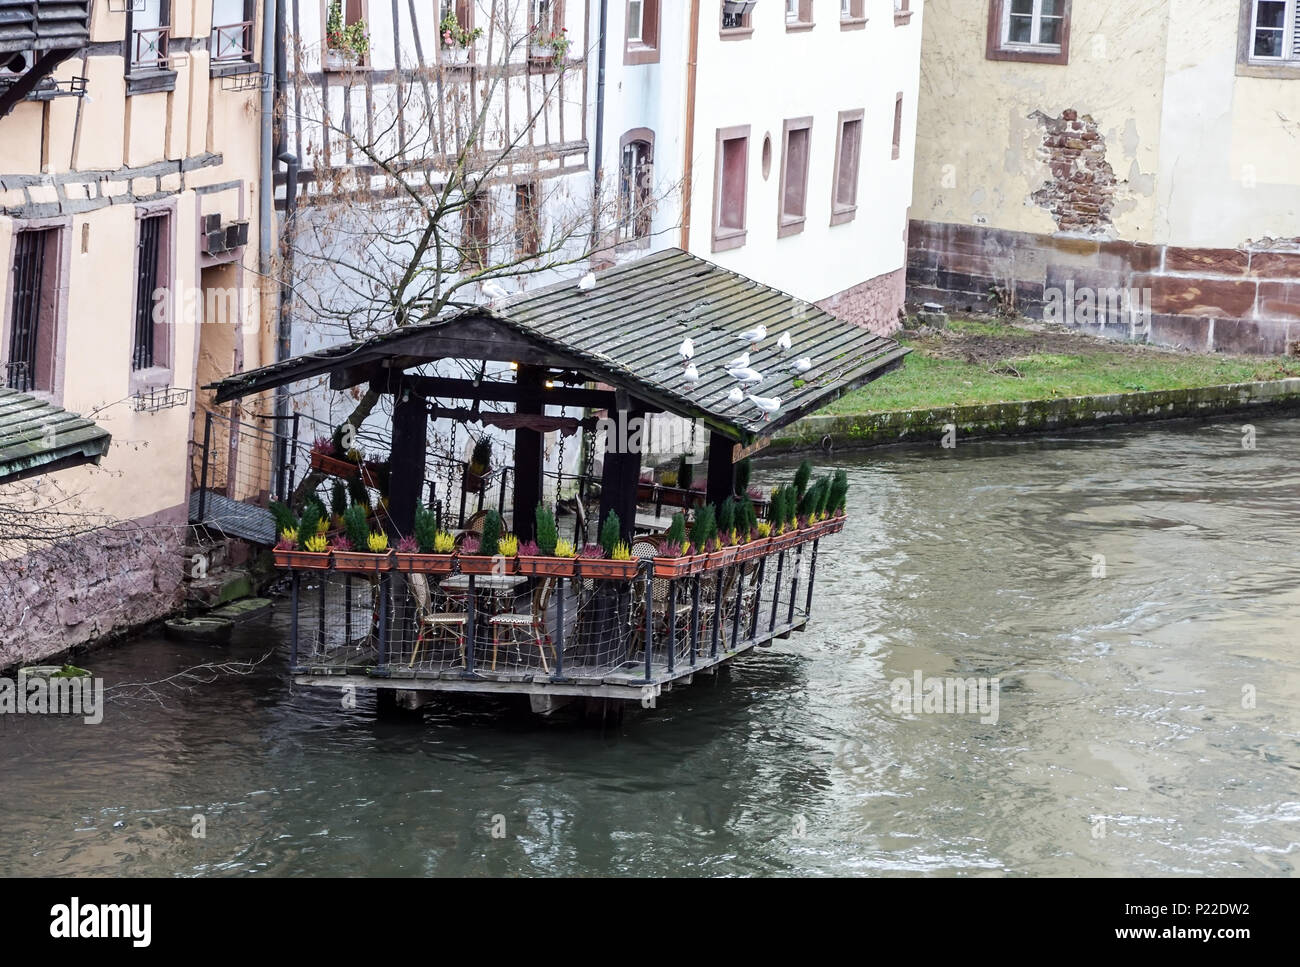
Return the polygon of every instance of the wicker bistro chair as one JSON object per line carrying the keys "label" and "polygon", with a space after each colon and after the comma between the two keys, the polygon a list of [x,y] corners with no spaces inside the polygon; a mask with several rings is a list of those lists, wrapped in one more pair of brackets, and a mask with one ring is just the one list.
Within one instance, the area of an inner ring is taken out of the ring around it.
{"label": "wicker bistro chair", "polygon": [[[437,610],[434,605],[434,598],[425,575],[420,573],[410,573],[408,578],[416,606],[417,637],[408,667],[413,667],[425,643],[449,639],[458,646],[462,665],[466,665],[466,643],[468,620],[468,612],[451,612]],[[439,591],[440,595],[450,603],[453,599]]]}
{"label": "wicker bistro chair", "polygon": [[514,646],[517,650],[521,641],[536,645],[544,674],[549,674],[550,670],[544,650],[549,646],[553,656],[558,658],[552,637],[547,628],[546,618],[551,596],[555,587],[555,577],[545,577],[538,581],[531,595],[530,609],[528,613],[507,613],[496,615],[490,619],[493,641],[492,670],[496,669],[499,648],[504,638],[505,644]]}
{"label": "wicker bistro chair", "polygon": [[[666,636],[669,622],[668,611],[669,594],[668,581],[664,579],[652,579],[650,611],[654,634]],[[689,595],[679,592],[675,608],[674,620],[676,628],[676,638],[679,643],[689,632],[691,605]],[[632,547],[633,556],[639,559],[651,559],[658,552],[663,536],[638,536]],[[636,615],[635,627],[644,632],[644,607],[642,587],[638,581],[636,605],[639,609]]]}

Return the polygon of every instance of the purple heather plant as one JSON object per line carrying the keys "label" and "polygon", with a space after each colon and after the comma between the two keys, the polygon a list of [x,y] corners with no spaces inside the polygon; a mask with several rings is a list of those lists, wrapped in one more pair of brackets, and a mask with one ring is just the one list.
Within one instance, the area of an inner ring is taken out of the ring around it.
{"label": "purple heather plant", "polygon": [[460,554],[472,556],[477,555],[480,549],[480,543],[479,539],[473,537],[469,537],[462,542],[459,550]]}
{"label": "purple heather plant", "polygon": [[275,545],[275,550],[282,551],[296,550],[297,546],[296,540],[280,539]]}
{"label": "purple heather plant", "polygon": [[585,559],[603,559],[605,555],[604,549],[598,544],[585,544],[578,556]]}
{"label": "purple heather plant", "polygon": [[338,535],[330,543],[331,550],[346,552],[353,550],[352,542],[346,536]]}
{"label": "purple heather plant", "polygon": [[396,547],[397,552],[408,554],[419,553],[419,547],[418,543],[414,537],[408,536],[402,538],[398,543]]}
{"label": "purple heather plant", "polygon": [[666,542],[660,545],[656,556],[667,558],[678,558],[684,556],[684,549],[681,544],[674,542]]}
{"label": "purple heather plant", "polygon": [[517,552],[518,556],[530,556],[528,557],[540,556],[540,549],[538,545],[535,541],[530,540],[520,544]]}

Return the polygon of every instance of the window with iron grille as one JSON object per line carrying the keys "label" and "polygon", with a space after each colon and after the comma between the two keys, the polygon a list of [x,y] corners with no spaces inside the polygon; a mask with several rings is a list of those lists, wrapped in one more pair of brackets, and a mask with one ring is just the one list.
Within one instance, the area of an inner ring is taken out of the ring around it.
{"label": "window with iron grille", "polygon": [[490,202],[487,193],[480,193],[469,199],[462,210],[462,255],[465,269],[471,271],[481,271],[486,267],[490,250]]}
{"label": "window with iron grille", "polygon": [[649,237],[651,231],[652,209],[653,148],[649,140],[630,140],[622,146],[619,180],[619,241],[629,241]]}
{"label": "window with iron grille", "polygon": [[132,70],[165,70],[168,65],[168,43],[170,35],[170,0],[137,0],[128,6],[129,65]]}
{"label": "window with iron grille", "polygon": [[516,184],[515,238],[516,255],[538,255],[540,241],[538,202],[538,185],[534,183]]}
{"label": "window with iron grille", "polygon": [[6,386],[23,392],[53,391],[58,289],[57,282],[58,229],[20,231],[16,234],[12,282],[12,307],[6,368]]}
{"label": "window with iron grille", "polygon": [[132,366],[132,370],[142,370],[165,365],[163,340],[159,331],[165,323],[156,320],[156,309],[159,305],[159,286],[165,263],[164,245],[166,232],[167,215],[153,215],[139,219],[136,268],[137,272]]}
{"label": "window with iron grille", "polygon": [[253,34],[255,10],[252,0],[213,0],[213,23],[210,41],[211,62],[215,65],[249,62],[253,61]]}

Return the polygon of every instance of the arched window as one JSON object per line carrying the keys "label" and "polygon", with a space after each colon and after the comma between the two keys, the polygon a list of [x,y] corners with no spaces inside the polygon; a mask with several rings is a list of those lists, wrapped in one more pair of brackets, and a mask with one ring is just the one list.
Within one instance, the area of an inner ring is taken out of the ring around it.
{"label": "arched window", "polygon": [[621,152],[619,172],[619,187],[618,234],[620,243],[649,238],[653,213],[653,133],[646,128],[628,132],[621,140]]}

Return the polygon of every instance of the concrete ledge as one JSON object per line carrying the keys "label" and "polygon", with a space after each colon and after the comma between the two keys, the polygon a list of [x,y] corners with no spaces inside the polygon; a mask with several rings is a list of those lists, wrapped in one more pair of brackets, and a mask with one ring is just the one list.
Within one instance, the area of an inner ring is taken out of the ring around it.
{"label": "concrete ledge", "polygon": [[1275,409],[1300,409],[1300,378],[1170,390],[894,411],[853,415],[813,415],[791,425],[767,448],[772,452],[833,448],[846,449],[884,445],[932,443],[941,440],[948,426],[955,426],[960,439],[1029,435],[1051,431],[1153,421],[1211,417],[1224,414]]}

